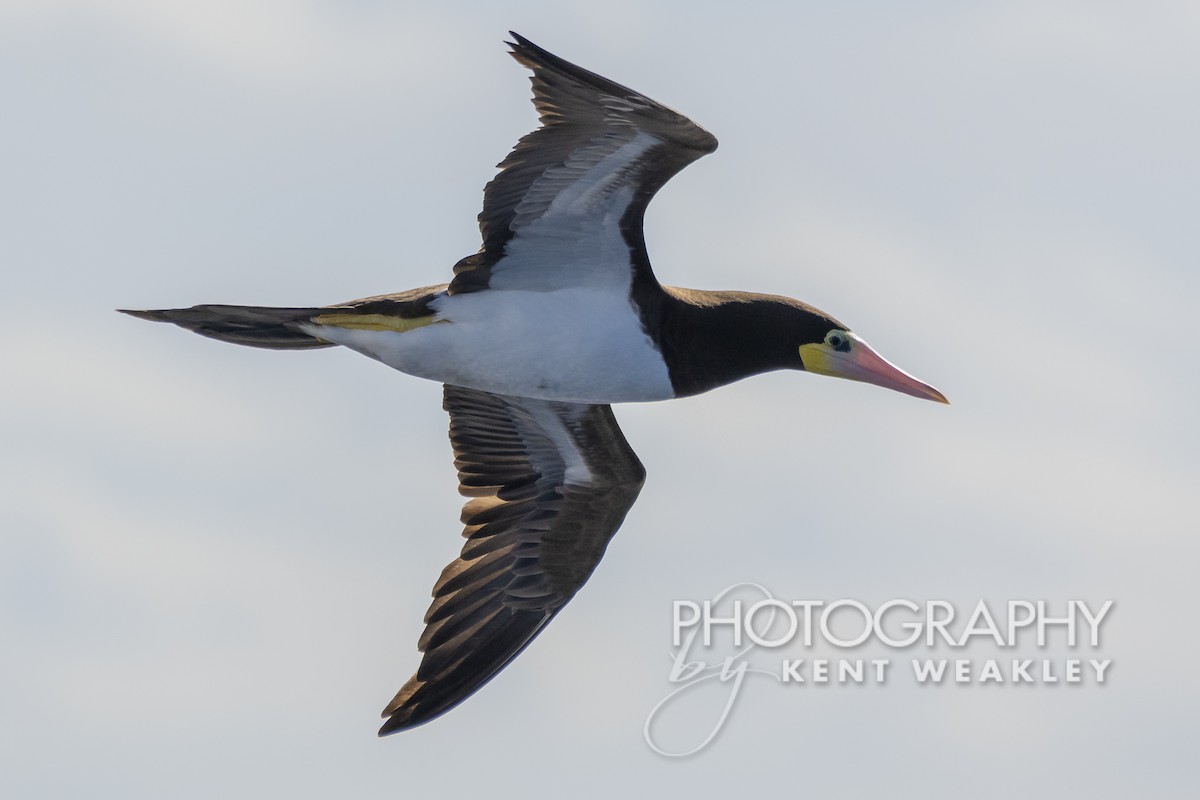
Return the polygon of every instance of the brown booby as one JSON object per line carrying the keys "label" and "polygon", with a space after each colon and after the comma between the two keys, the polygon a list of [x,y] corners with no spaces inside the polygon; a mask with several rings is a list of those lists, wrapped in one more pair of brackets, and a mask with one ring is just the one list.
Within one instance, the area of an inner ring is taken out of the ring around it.
{"label": "brown booby", "polygon": [[481,250],[459,261],[450,283],[323,307],[279,308],[215,305],[124,313],[176,325],[222,341],[278,350],[345,346],[409,374],[441,382],[462,494],[465,546],[436,583],[419,646],[424,655],[417,670],[386,708],[383,735],[432,720],[464,700],[516,657],[584,585],[640,491],[646,473],[618,427],[610,404],[687,397],[766,371],[790,369],[865,381],[920,398],[946,402],[942,393],[889,364],[845,325],[811,306],[786,297],[661,286],[652,272],[643,237],[643,215],[652,196],[678,171],[717,148],[717,139],[692,121],[643,95],[565,61],[513,33],[512,56],[532,71],[533,96],[542,125],[519,141],[484,191]]}

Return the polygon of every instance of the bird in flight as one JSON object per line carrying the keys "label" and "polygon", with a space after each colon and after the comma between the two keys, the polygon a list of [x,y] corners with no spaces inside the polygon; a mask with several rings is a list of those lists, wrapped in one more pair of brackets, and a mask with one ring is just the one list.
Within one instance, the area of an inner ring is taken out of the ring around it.
{"label": "bird in flight", "polygon": [[465,545],[437,580],[420,641],[421,664],[384,711],[380,736],[421,725],[461,703],[514,659],[585,584],[639,493],[646,473],[618,427],[610,404],[688,397],[769,370],[792,369],[868,382],[920,398],[948,402],[941,393],[884,360],[847,326],[807,304],[785,297],[730,291],[704,291],[660,285],[652,271],[643,236],[643,217],[650,199],[675,173],[717,148],[717,139],[691,120],[643,95],[561,59],[514,33],[510,54],[529,70],[541,127],[521,138],[484,190],[481,249],[456,263],[450,283],[321,307],[298,308],[204,305],[183,309],[124,311],[139,318],[170,323],[221,341],[272,349],[310,349],[342,345],[407,374],[441,382],[460,486]]}

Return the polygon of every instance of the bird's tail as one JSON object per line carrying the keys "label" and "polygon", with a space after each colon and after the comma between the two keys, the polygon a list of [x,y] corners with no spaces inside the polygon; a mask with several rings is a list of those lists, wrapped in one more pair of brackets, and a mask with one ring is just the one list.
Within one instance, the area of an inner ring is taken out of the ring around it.
{"label": "bird's tail", "polygon": [[319,308],[283,308],[223,305],[199,305],[184,309],[146,310],[119,310],[123,313],[147,320],[172,323],[204,336],[237,344],[270,349],[300,349],[330,347],[331,343],[303,332],[299,324],[309,322],[324,310]]}

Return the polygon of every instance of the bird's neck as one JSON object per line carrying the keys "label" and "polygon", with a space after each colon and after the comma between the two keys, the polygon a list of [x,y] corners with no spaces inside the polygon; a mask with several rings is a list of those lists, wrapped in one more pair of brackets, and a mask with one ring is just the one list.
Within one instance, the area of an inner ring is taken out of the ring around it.
{"label": "bird's neck", "polygon": [[786,330],[786,320],[777,307],[780,298],[739,292],[719,292],[663,287],[660,306],[650,323],[657,326],[657,337],[670,370],[670,377],[677,396],[690,396],[760,373],[789,367],[798,356]]}

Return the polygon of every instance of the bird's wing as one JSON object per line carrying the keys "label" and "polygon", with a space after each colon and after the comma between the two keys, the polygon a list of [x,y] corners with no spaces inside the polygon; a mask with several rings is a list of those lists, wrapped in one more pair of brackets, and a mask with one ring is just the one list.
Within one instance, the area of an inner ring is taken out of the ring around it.
{"label": "bird's wing", "polygon": [[450,293],[512,288],[542,290],[581,285],[630,285],[630,254],[635,268],[652,279],[642,233],[643,212],[653,195],[679,170],[718,147],[716,138],[684,116],[636,92],[572,64],[513,33],[512,56],[532,71],[533,96],[542,127],[523,137],[499,167],[502,171],[485,187],[484,205],[479,220],[483,241],[482,250],[457,264]]}
{"label": "bird's wing", "polygon": [[435,586],[419,648],[425,654],[418,669],[383,712],[382,735],[421,725],[450,709],[478,689],[520,653],[588,579],[639,492],[646,472],[624,438],[609,406],[545,401],[500,395],[446,385],[443,405],[450,415],[450,433],[462,494],[471,498],[461,512],[466,541],[459,557],[446,567]]}

